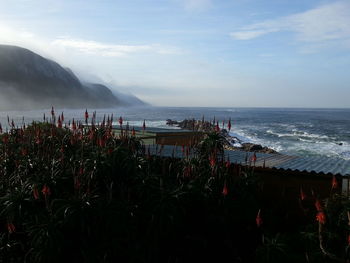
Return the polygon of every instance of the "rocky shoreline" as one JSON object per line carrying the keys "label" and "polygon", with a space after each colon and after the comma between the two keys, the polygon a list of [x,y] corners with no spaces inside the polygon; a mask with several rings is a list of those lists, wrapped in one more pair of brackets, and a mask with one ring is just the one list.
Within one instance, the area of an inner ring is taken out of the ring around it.
{"label": "rocky shoreline", "polygon": [[230,150],[237,150],[251,152],[258,152],[263,153],[278,154],[278,152],[268,147],[257,144],[247,142],[243,142],[238,138],[230,135],[226,129],[218,129],[218,124],[214,124],[215,122],[212,123],[208,121],[190,119],[186,119],[182,121],[175,121],[167,118],[166,123],[169,126],[173,126],[178,127],[182,129],[199,131],[208,132],[212,132],[216,130],[220,130],[221,135],[224,137],[226,142],[225,149]]}

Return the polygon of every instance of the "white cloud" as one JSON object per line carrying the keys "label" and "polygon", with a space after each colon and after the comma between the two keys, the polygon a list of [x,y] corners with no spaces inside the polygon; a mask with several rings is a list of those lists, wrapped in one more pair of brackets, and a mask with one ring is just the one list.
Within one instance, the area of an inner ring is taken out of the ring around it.
{"label": "white cloud", "polygon": [[153,50],[152,46],[148,45],[125,45],[107,44],[94,41],[86,40],[81,40],[65,38],[53,40],[52,44],[55,45],[73,49],[84,53],[93,54],[110,57],[117,57],[126,55],[132,53],[148,51]]}
{"label": "white cloud", "polygon": [[339,1],[337,2],[321,6],[302,13],[299,13],[271,20],[267,20],[247,26],[238,31],[230,33],[230,36],[235,39],[244,40],[253,39],[274,32],[295,32],[297,41],[306,42],[323,42],[335,40],[350,40],[350,1]]}
{"label": "white cloud", "polygon": [[249,31],[241,31],[230,33],[231,37],[232,37],[239,40],[248,40],[259,37],[266,34],[273,32],[276,32],[273,30],[253,30]]}
{"label": "white cloud", "polygon": [[124,56],[129,54],[147,52],[155,53],[160,54],[177,54],[181,53],[181,50],[175,47],[168,47],[157,44],[147,45],[128,45],[108,44],[100,42],[95,41],[78,39],[64,38],[55,39],[51,44],[58,47],[61,47],[70,49],[84,53],[89,54],[107,57],[119,57]]}

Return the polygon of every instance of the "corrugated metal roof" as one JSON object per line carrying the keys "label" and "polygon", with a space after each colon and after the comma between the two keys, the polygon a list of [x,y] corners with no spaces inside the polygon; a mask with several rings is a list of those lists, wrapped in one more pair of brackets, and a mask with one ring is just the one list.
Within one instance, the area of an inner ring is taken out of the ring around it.
{"label": "corrugated metal roof", "polygon": [[300,171],[312,172],[328,174],[339,174],[345,176],[350,174],[350,161],[338,158],[318,157],[299,157],[278,165],[274,168],[280,169]]}
{"label": "corrugated metal roof", "polygon": [[[178,133],[182,134],[189,133],[200,133],[197,131],[188,130],[173,128],[174,129],[170,129],[151,127],[147,127],[145,130],[145,132],[154,133]],[[130,130],[134,127],[135,131],[143,131],[143,128],[138,126],[134,126],[129,125],[129,130]],[[114,125],[111,127],[115,130],[121,130],[119,125]],[[125,131],[126,126],[124,124],[123,128]]]}
{"label": "corrugated metal roof", "polygon": [[[338,158],[321,157],[301,157],[278,154],[256,153],[257,158],[255,163],[252,162],[253,152],[233,151],[225,150],[225,157],[230,159],[230,162],[245,165],[253,165],[257,167],[264,167],[303,172],[310,172],[339,175],[345,176],[350,175],[350,160],[346,160]],[[151,154],[157,155],[168,156],[168,157],[173,156],[181,159],[184,155],[181,147],[177,146],[177,147],[167,145],[161,146],[150,145]],[[189,154],[193,156],[193,153]],[[163,147],[161,151],[161,147]]]}

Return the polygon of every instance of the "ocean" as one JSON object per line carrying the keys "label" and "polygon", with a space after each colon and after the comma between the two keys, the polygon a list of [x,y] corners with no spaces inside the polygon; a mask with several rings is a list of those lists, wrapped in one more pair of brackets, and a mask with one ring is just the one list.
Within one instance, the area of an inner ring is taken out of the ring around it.
{"label": "ocean", "polygon": [[[226,125],[230,117],[232,125],[231,135],[235,136],[245,142],[250,142],[260,144],[271,148],[281,153],[299,156],[324,156],[335,157],[350,160],[350,109],[312,109],[290,108],[224,108],[190,107],[132,107],[128,108],[102,109],[96,110],[98,120],[102,120],[103,116],[113,114],[116,122],[120,116],[132,126],[142,126],[143,120],[146,120],[146,127],[152,127],[169,128],[166,124],[167,119],[177,120],[180,121],[184,119],[200,119],[204,116],[205,120],[218,120],[221,128],[224,120]],[[51,109],[46,110],[16,111],[0,112],[0,118],[3,128],[8,127],[7,116],[12,120],[13,119],[16,125],[20,126],[23,122],[27,124],[33,121],[38,121],[43,120],[43,115],[50,116]],[[55,109],[56,113],[64,112],[65,120],[73,118],[83,120],[85,109],[78,110],[64,109]]]}

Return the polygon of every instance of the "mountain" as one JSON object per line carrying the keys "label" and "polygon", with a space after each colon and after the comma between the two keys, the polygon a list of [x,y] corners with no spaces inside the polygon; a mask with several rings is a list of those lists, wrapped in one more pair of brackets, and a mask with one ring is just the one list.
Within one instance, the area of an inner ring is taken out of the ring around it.
{"label": "mountain", "polygon": [[52,106],[70,108],[105,108],[129,105],[139,102],[138,105],[144,103],[136,98],[132,103],[121,94],[122,96],[117,96],[105,85],[94,83],[82,83],[74,73],[70,69],[64,68],[56,62],[45,58],[27,49],[15,46],[0,45],[0,110],[13,110],[36,109],[49,108]]}

